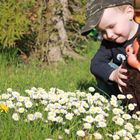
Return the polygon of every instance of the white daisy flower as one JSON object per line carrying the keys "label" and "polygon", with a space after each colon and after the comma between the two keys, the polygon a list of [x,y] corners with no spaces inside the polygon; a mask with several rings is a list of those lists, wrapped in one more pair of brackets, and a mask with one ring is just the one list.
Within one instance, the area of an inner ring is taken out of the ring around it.
{"label": "white daisy flower", "polygon": [[95,140],[101,140],[103,138],[101,134],[98,132],[96,132],[92,135],[94,135]]}
{"label": "white daisy flower", "polygon": [[128,94],[126,95],[127,99],[132,99],[133,98],[132,94]]}
{"label": "white daisy flower", "polygon": [[103,128],[107,126],[107,124],[105,122],[101,121],[99,122],[98,123],[97,127]]}
{"label": "white daisy flower", "polygon": [[13,113],[12,117],[14,121],[18,121],[19,119],[20,118],[18,113]]}
{"label": "white daisy flower", "polygon": [[116,134],[112,136],[113,140],[120,140],[120,137]]}
{"label": "white daisy flower", "polygon": [[68,129],[64,129],[65,132],[68,136],[70,134],[70,130]]}
{"label": "white daisy flower", "polygon": [[7,100],[7,99],[11,97],[11,94],[5,94],[5,93],[1,95],[1,99]]}
{"label": "white daisy flower", "polygon": [[119,117],[118,117],[116,121],[114,122],[117,124],[121,126],[124,124],[124,119]]}
{"label": "white daisy flower", "polygon": [[89,123],[85,123],[83,124],[84,128],[85,129],[91,129],[91,124]]}
{"label": "white daisy flower", "polygon": [[96,122],[104,121],[105,119],[103,115],[101,114],[100,114],[96,116],[95,119]]}
{"label": "white daisy flower", "polygon": [[28,101],[23,102],[25,103],[25,107],[27,108],[31,108],[33,104],[30,100]]}
{"label": "white daisy flower", "polygon": [[25,109],[22,107],[17,110],[19,113],[24,113]]}
{"label": "white daisy flower", "polygon": [[88,123],[90,123],[94,122],[94,118],[90,115],[87,115],[89,116],[85,116],[87,117],[82,119]]}
{"label": "white daisy flower", "polygon": [[9,108],[14,108],[15,106],[15,105],[11,100],[7,100],[6,103],[6,104],[8,107]]}
{"label": "white daisy flower", "polygon": [[22,102],[17,102],[16,105],[17,107],[21,107],[22,106]]}
{"label": "white daisy flower", "polygon": [[95,90],[95,88],[94,87],[90,87],[88,88],[89,92],[94,92]]}
{"label": "white daisy flower", "polygon": [[84,137],[85,136],[85,132],[82,130],[78,130],[76,134],[80,137]]}
{"label": "white daisy flower", "polygon": [[74,114],[73,113],[69,113],[65,115],[65,118],[68,120],[72,120]]}
{"label": "white daisy flower", "polygon": [[35,112],[34,115],[36,119],[42,119],[42,115],[43,117],[42,113],[38,112]]}
{"label": "white daisy flower", "polygon": [[27,118],[29,121],[34,121],[35,119],[35,118],[34,114],[29,114],[28,113]]}
{"label": "white daisy flower", "polygon": [[134,136],[137,138],[135,139],[140,140],[140,134],[138,134]]}
{"label": "white daisy flower", "polygon": [[135,109],[135,108],[134,104],[130,103],[128,106],[128,109],[131,111]]}
{"label": "white daisy flower", "polygon": [[17,92],[15,91],[12,92],[13,97],[17,98],[18,97],[21,95]]}
{"label": "white daisy flower", "polygon": [[127,114],[123,114],[122,117],[123,119],[127,120],[131,119],[131,115]]}
{"label": "white daisy flower", "polygon": [[119,130],[119,131],[115,133],[121,137],[125,137],[127,135],[127,131],[125,129],[121,129],[123,130]]}
{"label": "white daisy flower", "polygon": [[126,125],[124,125],[124,128],[129,131],[129,132],[134,133],[135,130],[134,129],[132,124],[130,123],[126,123]]}
{"label": "white daisy flower", "polygon": [[86,111],[84,107],[82,106],[81,105],[78,109],[80,113],[85,113]]}
{"label": "white daisy flower", "polygon": [[8,88],[7,91],[8,92],[12,93],[10,92],[12,92],[12,88]]}
{"label": "white daisy flower", "polygon": [[117,98],[121,100],[126,98],[126,96],[122,94],[118,94]]}
{"label": "white daisy flower", "polygon": [[18,96],[17,99],[17,101],[22,102],[24,101],[24,97],[22,96]]}
{"label": "white daisy flower", "polygon": [[56,118],[56,122],[61,123],[63,122],[63,118],[61,116],[57,116]]}

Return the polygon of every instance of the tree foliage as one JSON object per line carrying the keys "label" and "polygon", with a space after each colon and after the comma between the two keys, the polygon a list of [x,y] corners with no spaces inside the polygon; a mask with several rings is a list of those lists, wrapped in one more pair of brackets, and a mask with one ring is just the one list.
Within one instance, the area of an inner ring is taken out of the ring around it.
{"label": "tree foliage", "polygon": [[21,0],[23,1],[17,0],[2,0],[0,3],[0,43],[2,46],[9,47],[14,46],[19,48],[22,52],[26,53],[25,49],[31,53],[29,54],[38,58],[42,61],[46,61],[49,62],[54,61],[58,61],[62,60],[66,56],[81,58],[75,51],[76,46],[85,38],[80,35],[80,29],[83,24],[85,17],[84,15],[85,11],[85,0],[80,0],[82,1],[76,0]]}
{"label": "tree foliage", "polygon": [[0,35],[0,44],[1,42],[2,46],[9,47],[14,46],[17,40],[20,40],[22,35],[28,32],[28,28],[30,24],[30,20],[27,18],[26,14],[26,10],[33,4],[33,0],[32,1],[30,0],[28,2],[24,0],[23,1],[11,0],[4,0],[0,1]]}

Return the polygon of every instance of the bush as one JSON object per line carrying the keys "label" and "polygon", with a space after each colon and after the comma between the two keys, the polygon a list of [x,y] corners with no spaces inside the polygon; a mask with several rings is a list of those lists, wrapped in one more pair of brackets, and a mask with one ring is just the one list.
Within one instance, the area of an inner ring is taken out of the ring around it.
{"label": "bush", "polygon": [[13,0],[3,0],[1,1],[0,2],[0,36],[0,45],[1,43],[3,47],[4,46],[10,47],[15,45],[15,42],[21,38],[23,34],[24,34],[28,31],[30,23],[30,21],[27,17],[26,15],[26,11],[33,5],[34,1],[35,0],[28,0],[28,2],[24,0],[23,1]]}

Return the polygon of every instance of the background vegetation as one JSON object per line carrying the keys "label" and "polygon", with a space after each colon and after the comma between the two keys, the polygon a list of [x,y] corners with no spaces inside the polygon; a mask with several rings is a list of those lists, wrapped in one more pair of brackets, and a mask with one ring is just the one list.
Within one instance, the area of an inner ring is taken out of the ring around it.
{"label": "background vegetation", "polygon": [[0,89],[3,90],[10,87],[16,90],[23,90],[30,87],[34,86],[47,88],[54,87],[58,87],[62,89],[67,90],[84,89],[88,87],[90,83],[94,83],[91,75],[89,70],[90,60],[97,48],[99,42],[94,42],[91,38],[87,38],[80,35],[80,28],[84,25],[85,19],[85,0],[80,1],[78,0],[35,0],[25,0],[21,1],[17,0],[2,0],[0,3],[0,66],[1,64],[0,71]]}

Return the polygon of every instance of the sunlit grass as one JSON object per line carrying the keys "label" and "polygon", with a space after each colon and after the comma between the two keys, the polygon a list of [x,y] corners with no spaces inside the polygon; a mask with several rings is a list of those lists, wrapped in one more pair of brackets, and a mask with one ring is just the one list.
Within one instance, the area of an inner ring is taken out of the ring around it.
{"label": "sunlit grass", "polygon": [[[20,93],[10,88],[3,93],[1,93],[0,100],[0,127],[1,125],[0,133],[1,139],[9,139],[20,140],[18,139],[45,140],[49,139],[56,140],[68,140],[66,139],[74,140],[78,139],[83,140],[107,140],[114,139],[112,140],[127,139],[131,139],[140,140],[140,111],[136,112],[136,114],[131,115],[126,112],[128,110],[133,110],[136,106],[131,104],[131,109],[129,105],[124,107],[120,105],[122,95],[117,96],[119,97],[111,96],[111,100],[107,100],[104,96],[101,95],[92,87],[89,88],[89,92],[82,92],[78,90],[73,92],[69,91],[66,92],[60,89],[52,88],[47,91],[45,89],[32,87],[32,88],[24,91],[24,96]],[[133,97],[124,96],[123,99],[127,97],[129,99]]]}
{"label": "sunlit grass", "polygon": [[79,89],[86,90],[91,84],[95,83],[94,78],[90,72],[89,68],[91,59],[96,50],[98,45],[96,44],[99,44],[95,42],[91,42],[87,44],[85,54],[83,54],[85,59],[83,60],[71,60],[66,62],[68,63],[61,63],[55,64],[48,66],[47,64],[38,62],[38,61],[33,60],[28,64],[19,63],[19,59],[18,62],[15,54],[10,58],[10,54],[5,54],[4,52],[0,54],[0,65],[1,63],[0,70],[0,90],[5,90],[10,87],[18,91],[23,91],[28,88],[35,86],[49,89],[51,87],[56,87],[60,88],[64,90],[74,90]]}

